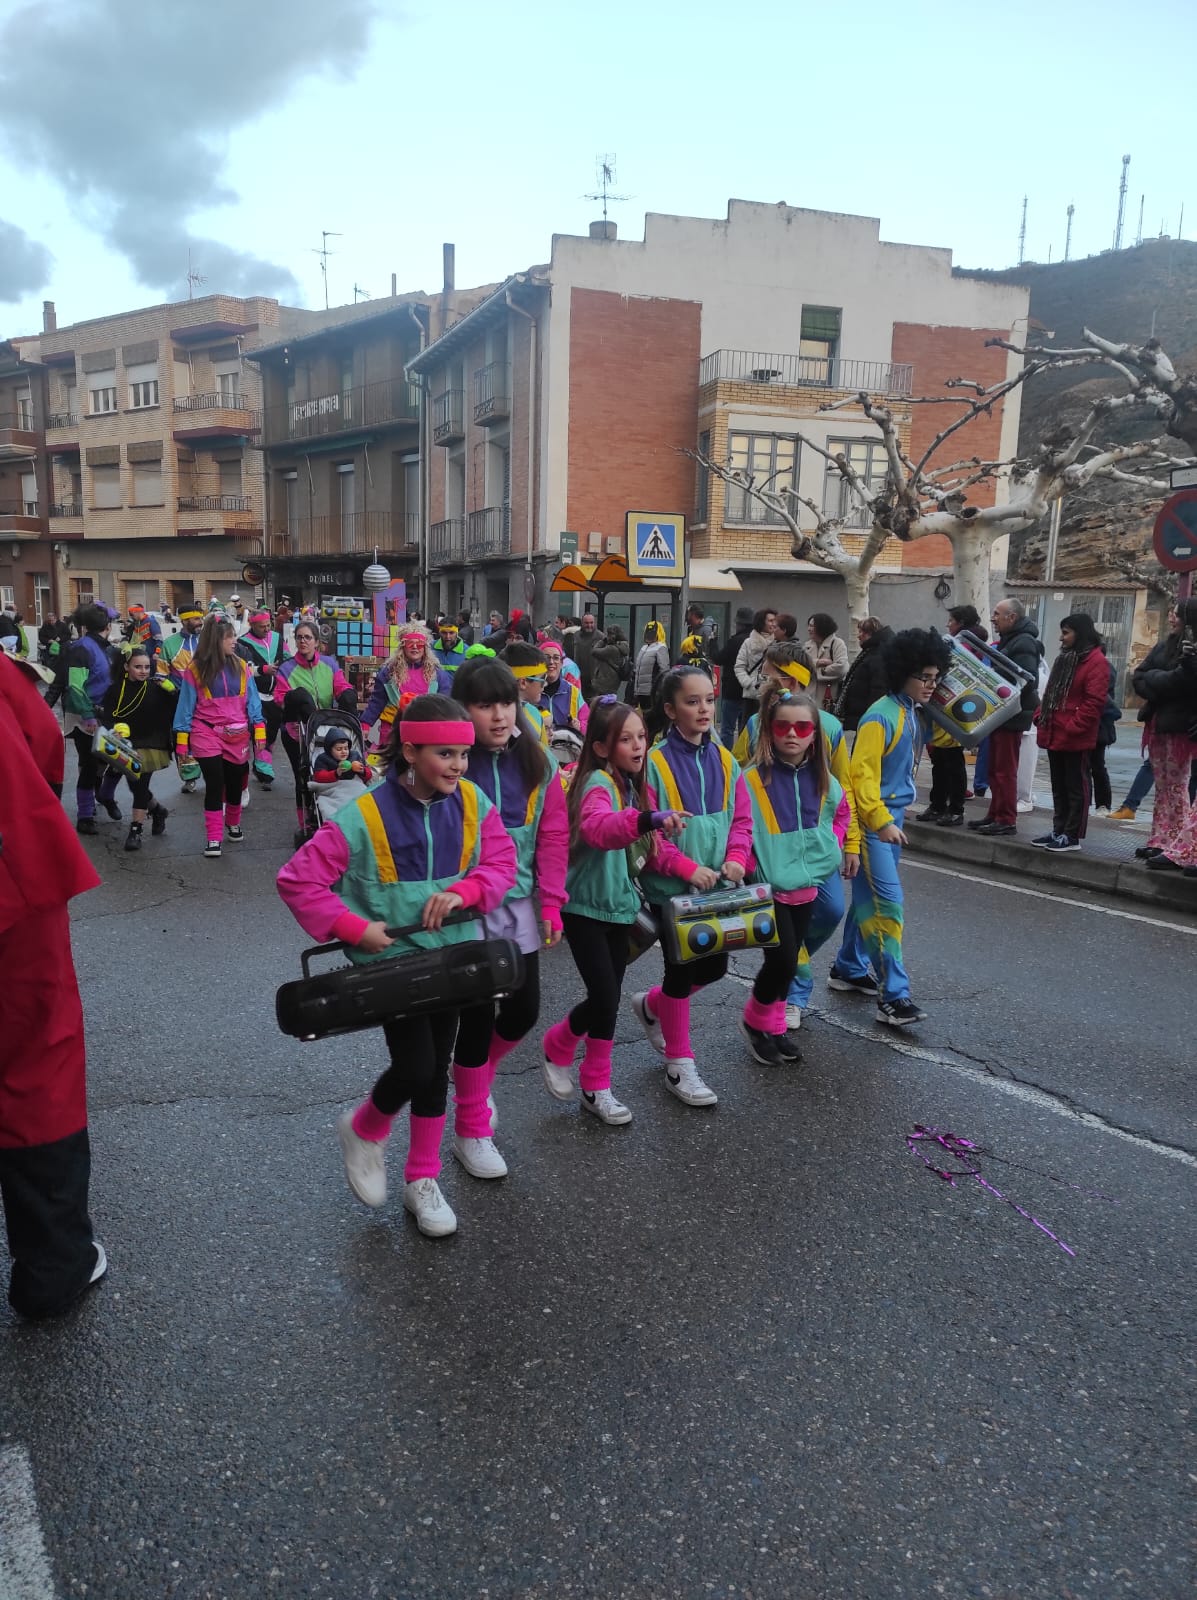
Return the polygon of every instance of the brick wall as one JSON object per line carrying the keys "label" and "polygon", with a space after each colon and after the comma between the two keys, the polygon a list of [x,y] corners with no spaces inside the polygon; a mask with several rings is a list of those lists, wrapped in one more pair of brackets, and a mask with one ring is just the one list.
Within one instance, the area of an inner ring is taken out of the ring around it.
{"label": "brick wall", "polygon": [[[917,396],[939,396],[953,393],[943,387],[945,380],[958,376],[989,386],[1004,379],[1008,354],[1003,350],[984,347],[987,337],[1008,337],[1008,330],[894,323],[891,360],[913,365],[913,393]],[[999,458],[1002,409],[998,404],[991,415],[979,417],[953,435],[932,459],[932,463],[945,465],[975,456],[987,461]],[[913,459],[918,461],[932,440],[958,413],[952,405],[913,406],[910,447]],[[951,545],[945,537],[933,536],[903,545],[903,566],[911,569],[952,565]],[[982,484],[969,491],[970,502],[977,505],[993,504],[993,485]]]}
{"label": "brick wall", "polygon": [[571,294],[567,526],[585,538],[592,530],[623,536],[627,510],[679,511],[693,515],[694,463],[678,452],[694,446],[700,352],[700,304],[676,299],[638,298],[574,288]]}

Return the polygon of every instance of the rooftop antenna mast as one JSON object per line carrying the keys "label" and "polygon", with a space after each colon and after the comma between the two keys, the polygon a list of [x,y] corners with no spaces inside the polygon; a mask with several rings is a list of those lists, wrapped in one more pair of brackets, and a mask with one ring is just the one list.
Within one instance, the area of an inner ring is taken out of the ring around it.
{"label": "rooftop antenna mast", "polygon": [[369,291],[362,288],[355,283],[353,289],[355,305],[360,299],[365,300],[371,298]]}
{"label": "rooftop antenna mast", "polygon": [[327,263],[329,256],[336,253],[329,250],[327,243],[328,237],[342,237],[341,233],[328,230],[322,230],[322,247],[318,250],[313,249],[311,253],[317,254],[320,258],[321,268],[324,284],[324,301],[325,309],[329,309],[328,275]]}
{"label": "rooftop antenna mast", "polygon": [[1122,170],[1119,191],[1119,199],[1116,224],[1113,243],[1113,250],[1119,250],[1122,246],[1122,242],[1127,186],[1127,175],[1131,158],[1131,154],[1124,154],[1122,158]]}
{"label": "rooftop antenna mast", "polygon": [[1022,202],[1021,223],[1019,233],[1018,264],[1023,265],[1025,258],[1026,223],[1027,217],[1028,198],[1025,194]]}
{"label": "rooftop antenna mast", "polygon": [[602,219],[605,224],[608,219],[608,202],[619,202],[629,200],[629,196],[612,193],[611,189],[616,180],[616,157],[614,153],[607,153],[596,158],[596,177],[597,191],[583,196],[589,200],[602,200]]}
{"label": "rooftop antenna mast", "polygon": [[1070,203],[1067,208],[1067,216],[1066,237],[1064,251],[1064,262],[1070,261],[1070,255],[1071,237],[1073,218],[1075,207],[1073,203]]}
{"label": "rooftop antenna mast", "polygon": [[194,300],[194,288],[207,282],[206,276],[199,273],[193,269],[191,251],[189,247],[188,252],[188,268],[186,276],[186,280],[188,287],[188,300]]}

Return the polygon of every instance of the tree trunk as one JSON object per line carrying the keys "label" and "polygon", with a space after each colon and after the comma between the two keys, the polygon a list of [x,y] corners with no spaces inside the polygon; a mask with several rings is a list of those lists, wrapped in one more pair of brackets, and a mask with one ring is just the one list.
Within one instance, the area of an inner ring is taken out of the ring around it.
{"label": "tree trunk", "polygon": [[965,524],[949,535],[953,549],[954,587],[954,603],[958,605],[972,604],[988,627],[990,612],[990,556],[992,540],[985,529],[972,529]]}
{"label": "tree trunk", "polygon": [[855,655],[858,648],[856,641],[856,628],[870,613],[870,589],[872,573],[871,568],[863,573],[857,570],[849,570],[842,573],[847,598],[851,630],[845,635],[850,655]]}

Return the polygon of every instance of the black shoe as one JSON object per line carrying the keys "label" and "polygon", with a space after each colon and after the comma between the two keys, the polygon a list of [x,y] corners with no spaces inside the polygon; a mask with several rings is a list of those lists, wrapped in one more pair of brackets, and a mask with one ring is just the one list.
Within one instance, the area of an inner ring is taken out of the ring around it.
{"label": "black shoe", "polygon": [[1134,855],[1136,859],[1145,860],[1149,860],[1163,854],[1162,848],[1158,847],[1145,846],[1136,848]]}
{"label": "black shoe", "polygon": [[988,790],[987,786],[978,787],[974,786],[973,793],[975,798],[985,798],[988,794]]}
{"label": "black shoe", "polygon": [[122,820],[123,814],[119,806],[115,800],[105,800],[100,797],[98,802],[103,808],[111,820],[118,821]]}
{"label": "black shoe", "polygon": [[938,818],[937,825],[941,827],[958,827],[963,826],[965,820],[962,813],[947,813]]}
{"label": "black shoe", "polygon": [[125,841],[124,848],[127,852],[140,850],[142,846],[142,824],[132,823]]}
{"label": "black shoe", "polygon": [[763,1065],[775,1067],[783,1065],[789,1059],[780,1052],[775,1037],[753,1028],[741,1019],[738,1026],[741,1033],[748,1045],[754,1060]]}
{"label": "black shoe", "polygon": [[1163,871],[1184,871],[1180,863],[1174,861],[1161,852],[1148,859],[1145,864],[1148,870]]}
{"label": "black shoe", "polygon": [[827,980],[828,987],[835,991],[854,993],[869,997],[878,997],[879,991],[876,979],[869,975],[855,977],[840,973],[834,965],[829,972]]}
{"label": "black shoe", "polygon": [[942,821],[947,814],[937,808],[929,807],[917,815],[917,820],[925,822],[938,823]]}
{"label": "black shoe", "polygon": [[789,1038],[786,1034],[770,1036],[778,1053],[787,1064],[798,1064],[802,1062],[803,1058],[802,1052],[796,1043]]}
{"label": "black shoe", "polygon": [[974,831],[985,836],[1013,836],[1017,834],[1017,829],[1015,825],[996,822],[986,822]]}
{"label": "black shoe", "polygon": [[888,1002],[879,999],[877,1011],[877,1022],[890,1026],[899,1027],[909,1026],[926,1019],[927,1015],[908,999]]}
{"label": "black shoe", "polygon": [[978,832],[989,827],[991,823],[987,817],[968,821],[966,825],[970,831]]}
{"label": "black shoe", "polygon": [[156,804],[150,813],[151,823],[151,832],[153,836],[160,836],[165,832],[167,819],[170,812],[160,804]]}
{"label": "black shoe", "polygon": [[76,829],[79,834],[84,835],[93,836],[98,834],[98,828],[94,817],[82,817],[77,819],[76,825]]}

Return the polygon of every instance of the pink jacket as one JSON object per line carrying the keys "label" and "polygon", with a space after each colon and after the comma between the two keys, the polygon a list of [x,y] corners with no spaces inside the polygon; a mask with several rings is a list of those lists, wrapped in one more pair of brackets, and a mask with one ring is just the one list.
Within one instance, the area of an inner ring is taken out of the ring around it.
{"label": "pink jacket", "polygon": [[536,838],[535,856],[536,886],[543,920],[556,930],[562,929],[561,910],[568,898],[566,887],[570,839],[566,793],[558,776],[548,783]]}

